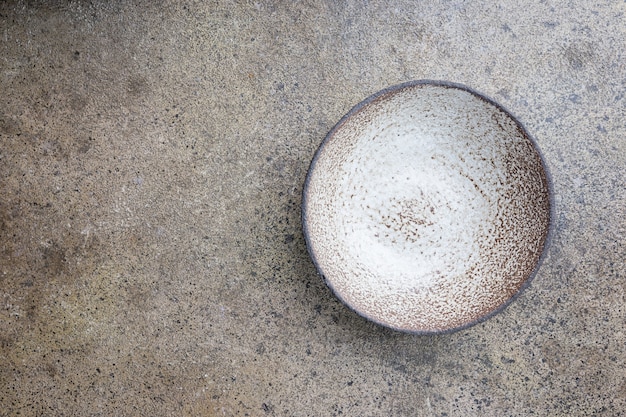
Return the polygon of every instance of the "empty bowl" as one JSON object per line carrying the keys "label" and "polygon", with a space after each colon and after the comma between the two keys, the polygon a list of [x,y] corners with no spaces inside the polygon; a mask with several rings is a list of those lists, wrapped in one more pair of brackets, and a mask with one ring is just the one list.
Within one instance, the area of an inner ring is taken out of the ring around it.
{"label": "empty bowl", "polygon": [[388,88],[370,97],[352,109],[329,133],[314,156],[304,185],[302,220],[307,247],[316,267],[336,296],[360,315],[387,327],[412,333],[437,333],[458,330],[484,320],[507,305],[534,276],[546,247],[551,224],[551,190],[546,168],[536,144],[521,124],[509,113],[490,99],[462,85],[431,81],[416,81]]}

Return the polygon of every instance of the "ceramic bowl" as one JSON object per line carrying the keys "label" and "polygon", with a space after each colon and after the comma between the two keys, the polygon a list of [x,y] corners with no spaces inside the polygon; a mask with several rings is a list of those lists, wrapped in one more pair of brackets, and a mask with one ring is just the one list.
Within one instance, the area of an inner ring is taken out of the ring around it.
{"label": "ceramic bowl", "polygon": [[318,270],[337,297],[362,316],[390,328],[413,333],[436,333],[457,330],[482,321],[507,305],[535,274],[546,247],[551,226],[551,189],[546,168],[536,144],[520,123],[498,104],[465,86],[436,81],[416,81],[392,87],[374,95],[352,109],[329,133],[314,156],[304,185],[302,220],[308,250]]}

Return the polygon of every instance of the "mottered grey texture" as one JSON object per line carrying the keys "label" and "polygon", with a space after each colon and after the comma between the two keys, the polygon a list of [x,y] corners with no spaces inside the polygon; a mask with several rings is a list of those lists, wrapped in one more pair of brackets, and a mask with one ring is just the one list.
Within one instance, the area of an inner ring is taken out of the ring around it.
{"label": "mottered grey texture", "polygon": [[[626,70],[623,2],[500,2],[496,4],[455,1],[336,2],[117,1],[82,2],[2,1],[0,9],[0,415],[135,415],[244,416],[395,415],[399,416],[506,415],[621,415],[626,408],[625,263]],[[542,266],[529,287],[505,311],[475,326],[450,335],[418,336],[394,332],[363,319],[340,303],[319,277],[306,249],[300,223],[301,193],[309,163],[326,134],[357,102],[388,86],[416,79],[448,80],[470,86],[497,101],[520,120],[536,140],[550,172],[555,196],[554,234]]]}

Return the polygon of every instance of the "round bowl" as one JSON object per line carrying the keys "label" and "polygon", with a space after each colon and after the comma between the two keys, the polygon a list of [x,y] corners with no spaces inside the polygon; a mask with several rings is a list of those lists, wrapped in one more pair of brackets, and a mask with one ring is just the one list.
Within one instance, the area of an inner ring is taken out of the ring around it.
{"label": "round bowl", "polygon": [[551,229],[551,188],[546,168],[536,144],[529,134],[513,116],[490,99],[462,85],[432,81],[416,81],[395,86],[373,95],[352,109],[328,134],[313,158],[304,186],[302,219],[307,248],[318,270],[337,297],[362,316],[387,327],[412,333],[436,333],[454,331],[482,321],[507,305],[532,278],[541,261]]}

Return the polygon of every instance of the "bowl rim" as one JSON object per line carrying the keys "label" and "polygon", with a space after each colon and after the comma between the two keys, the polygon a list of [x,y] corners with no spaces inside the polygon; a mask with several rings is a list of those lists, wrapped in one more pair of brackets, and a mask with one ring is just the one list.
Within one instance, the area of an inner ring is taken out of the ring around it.
{"label": "bowl rim", "polygon": [[[350,109],[334,126],[324,138],[316,150],[308,168],[302,191],[301,204],[301,222],[307,251],[319,275],[334,295],[347,307],[358,315],[382,327],[405,333],[419,335],[437,335],[453,333],[472,327],[489,319],[506,309],[514,301],[528,288],[538,272],[546,257],[553,238],[555,224],[555,207],[553,181],[544,156],[535,139],[520,121],[511,112],[491,98],[463,84],[442,80],[420,79],[401,83],[383,89],[369,96]],[[403,90],[413,88],[420,88],[425,86],[448,88],[462,90],[495,107],[508,116],[516,125],[524,137],[529,140],[539,158],[546,182],[549,208],[547,230],[544,237],[542,250],[533,269],[516,292],[496,308],[477,318],[459,326],[437,330],[413,330],[387,324],[358,310],[347,302],[324,275],[312,246],[307,220],[307,203],[309,199],[309,186],[312,173],[325,146],[335,134],[350,118],[372,104],[388,96],[393,95]]]}

